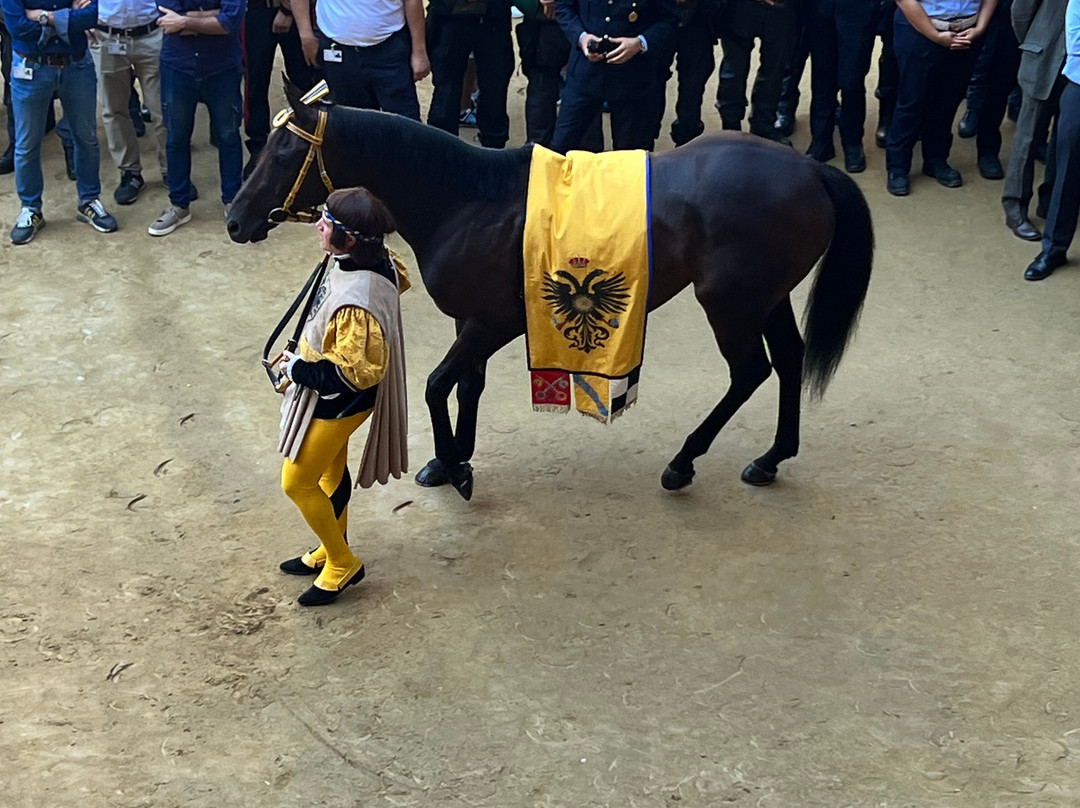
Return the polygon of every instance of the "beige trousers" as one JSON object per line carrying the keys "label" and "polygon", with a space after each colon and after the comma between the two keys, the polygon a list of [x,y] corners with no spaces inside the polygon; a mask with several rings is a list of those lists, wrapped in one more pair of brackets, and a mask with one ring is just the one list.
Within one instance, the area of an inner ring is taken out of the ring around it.
{"label": "beige trousers", "polygon": [[91,50],[97,72],[102,115],[109,151],[113,161],[120,171],[142,172],[138,140],[129,113],[128,106],[131,89],[130,73],[133,68],[141,87],[143,103],[151,111],[151,120],[148,126],[156,147],[162,177],[166,172],[166,129],[163,122],[161,102],[160,57],[164,33],[160,29],[141,37],[126,37],[101,33],[102,41],[95,43],[91,39]]}

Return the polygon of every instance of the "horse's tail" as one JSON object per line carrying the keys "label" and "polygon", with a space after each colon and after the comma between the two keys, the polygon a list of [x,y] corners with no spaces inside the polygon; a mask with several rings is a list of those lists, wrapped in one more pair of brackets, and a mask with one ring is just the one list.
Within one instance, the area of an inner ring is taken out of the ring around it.
{"label": "horse's tail", "polygon": [[869,283],[874,251],[874,236],[870,211],[862,192],[853,180],[835,167],[819,164],[818,176],[833,204],[835,224],[834,234],[817,273],[804,314],[804,383],[813,398],[821,398],[839,364],[847,344],[855,329]]}

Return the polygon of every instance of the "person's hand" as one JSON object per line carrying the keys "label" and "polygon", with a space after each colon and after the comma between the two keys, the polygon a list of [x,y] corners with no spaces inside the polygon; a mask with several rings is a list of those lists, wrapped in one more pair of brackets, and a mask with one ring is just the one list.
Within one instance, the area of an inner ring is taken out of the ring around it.
{"label": "person's hand", "polygon": [[290,363],[297,355],[292,352],[286,350],[281,353],[281,358],[275,370],[278,375],[288,377],[288,367]]}
{"label": "person's hand", "polygon": [[185,18],[172,10],[159,5],[158,9],[163,15],[157,19],[158,26],[167,34],[181,34],[185,28]]}
{"label": "person's hand", "polygon": [[301,43],[304,56],[306,62],[309,66],[316,67],[319,65],[319,52],[320,44],[318,38],[312,31],[306,34],[301,34]]}
{"label": "person's hand", "polygon": [[624,64],[636,56],[644,50],[641,40],[637,37],[619,37],[617,38],[611,38],[610,42],[617,43],[617,47],[607,54],[607,64]]}
{"label": "person's hand", "polygon": [[974,43],[985,32],[977,26],[971,27],[954,35],[953,43],[951,49],[956,50],[969,49]]}
{"label": "person's hand", "polygon": [[289,32],[293,23],[292,17],[278,10],[272,22],[272,32],[275,34],[285,34]]}
{"label": "person's hand", "polygon": [[950,50],[955,49],[954,46],[955,33],[951,31],[936,31],[935,29],[934,36],[930,38],[937,44]]}
{"label": "person's hand", "polygon": [[71,10],[80,10],[89,7],[91,4],[91,0],[74,0],[71,6]]}
{"label": "person's hand", "polygon": [[430,63],[426,52],[417,53],[413,52],[410,58],[410,65],[412,70],[414,82],[418,82],[430,74]]}
{"label": "person's hand", "polygon": [[[540,0],[540,5],[544,18],[550,20],[555,19],[555,0]],[[680,2],[685,2],[685,0],[680,0]]]}
{"label": "person's hand", "polygon": [[589,51],[589,46],[590,42],[601,42],[602,40],[594,35],[587,33],[580,38],[579,47],[589,61],[596,63],[601,62],[605,60],[605,54],[601,53],[593,53]]}

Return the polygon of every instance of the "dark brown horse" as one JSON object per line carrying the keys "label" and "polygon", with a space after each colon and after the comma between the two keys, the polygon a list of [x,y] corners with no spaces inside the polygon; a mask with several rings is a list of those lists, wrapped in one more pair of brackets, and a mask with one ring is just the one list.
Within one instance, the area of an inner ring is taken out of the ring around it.
{"label": "dark brown horse", "polygon": [[[679,149],[651,156],[651,212],[653,271],[648,307],[655,310],[691,283],[730,370],[730,387],[713,410],[687,438],[660,478],[664,489],[687,487],[694,475],[694,460],[707,452],[720,429],[776,368],[780,384],[778,425],[773,445],[744,469],[742,480],[759,486],[774,480],[779,462],[797,455],[802,381],[816,397],[823,393],[854,330],[869,282],[873,253],[872,221],[862,192],[844,173],[756,137],[724,133],[700,138]],[[310,133],[318,130],[320,113],[326,113],[323,149],[326,175],[335,187],[364,186],[383,200],[396,219],[401,234],[413,249],[425,287],[440,310],[457,321],[457,339],[427,381],[426,398],[433,424],[435,457],[416,477],[422,486],[452,483],[466,499],[470,498],[478,403],[484,387],[487,358],[525,331],[522,246],[531,146],[501,151],[478,148],[436,129],[394,115],[324,105],[304,106],[293,89],[287,88],[295,128],[273,131],[258,165],[233,202],[227,225],[232,240],[242,243],[267,238],[272,209],[310,209],[324,202],[327,192],[314,163]],[[821,260],[804,318],[806,342],[801,338],[789,295]],[[459,405],[456,430],[451,422],[447,399],[456,385]],[[293,195],[290,190],[303,171],[308,172]]]}

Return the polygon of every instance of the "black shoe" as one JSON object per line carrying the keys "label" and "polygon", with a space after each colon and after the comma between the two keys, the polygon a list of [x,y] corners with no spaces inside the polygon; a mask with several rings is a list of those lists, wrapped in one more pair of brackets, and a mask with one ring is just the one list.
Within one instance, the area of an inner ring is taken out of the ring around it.
{"label": "black shoe", "polygon": [[1035,216],[1045,221],[1047,219],[1049,203],[1040,200],[1036,205]]}
{"label": "black shoe", "polygon": [[878,127],[875,131],[875,143],[878,148],[886,148],[888,133],[891,123],[891,117],[887,117],[879,113]]}
{"label": "black shoe", "polygon": [[358,571],[336,591],[326,590],[313,585],[306,590],[298,599],[298,604],[302,606],[319,606],[331,604],[337,599],[341,591],[360,582],[365,576],[365,568],[363,563]]}
{"label": "black shoe", "polygon": [[14,169],[14,144],[10,144],[0,157],[0,175],[3,175],[13,173]]}
{"label": "black shoe", "polygon": [[253,171],[258,161],[261,149],[252,152],[242,171],[242,181],[246,181]]}
{"label": "black shoe", "polygon": [[812,141],[806,153],[810,157],[818,162],[824,163],[834,159],[836,155],[835,148],[832,143],[818,143]]}
{"label": "black shoe", "polygon": [[963,186],[963,181],[961,173],[946,163],[935,164],[924,163],[923,168],[923,174],[927,176],[935,178],[942,186],[949,188],[955,188]]}
{"label": "black shoe", "polygon": [[976,135],[978,128],[978,116],[977,112],[969,108],[967,109],[958,126],[957,131],[958,135],[962,138],[970,138]]}
{"label": "black shoe", "polygon": [[889,172],[887,182],[887,191],[894,196],[905,196],[909,194],[909,178],[908,174],[899,172]]}
{"label": "black shoe", "polygon": [[292,575],[315,575],[320,571],[321,567],[310,567],[302,561],[303,556],[299,556],[280,563],[279,568],[282,572]]}
{"label": "black shoe", "polygon": [[1032,281],[1037,281],[1042,280],[1050,276],[1055,269],[1061,267],[1066,263],[1066,259],[1064,255],[1050,255],[1043,251],[1037,257],[1026,269],[1024,275],[1025,280]]}
{"label": "black shoe", "polygon": [[790,137],[794,130],[795,124],[793,113],[785,112],[778,112],[775,120],[774,128],[777,134],[782,137]]}
{"label": "black shoe", "polygon": [[864,150],[861,144],[854,144],[856,145],[843,146],[845,168],[848,173],[860,173],[866,170],[866,159]]}
{"label": "black shoe", "polygon": [[1021,214],[1016,216],[1006,216],[1006,225],[1014,235],[1023,240],[1028,241],[1039,241],[1041,238],[1041,233],[1030,221],[1026,215]]}
{"label": "black shoe", "polygon": [[990,180],[1000,180],[1004,178],[1004,171],[1000,159],[995,155],[987,154],[978,156],[977,164],[980,175],[984,178]]}
{"label": "black shoe", "polygon": [[64,152],[66,172],[67,178],[72,181],[76,180],[75,162],[74,151],[74,147],[70,147],[64,144]]}
{"label": "black shoe", "polygon": [[152,114],[148,107],[144,106],[141,106],[139,112],[139,117],[145,122],[150,122],[152,118]]}
{"label": "black shoe", "polygon": [[742,128],[741,121],[727,120],[722,119],[722,130],[727,131],[741,131]]}
{"label": "black shoe", "polygon": [[140,138],[144,136],[146,132],[146,124],[140,115],[132,115],[131,119],[134,130],[137,137]]}
{"label": "black shoe", "polygon": [[121,205],[129,205],[135,202],[139,194],[146,184],[139,173],[132,171],[123,171],[120,184],[116,189],[114,193],[114,198],[117,203]]}

